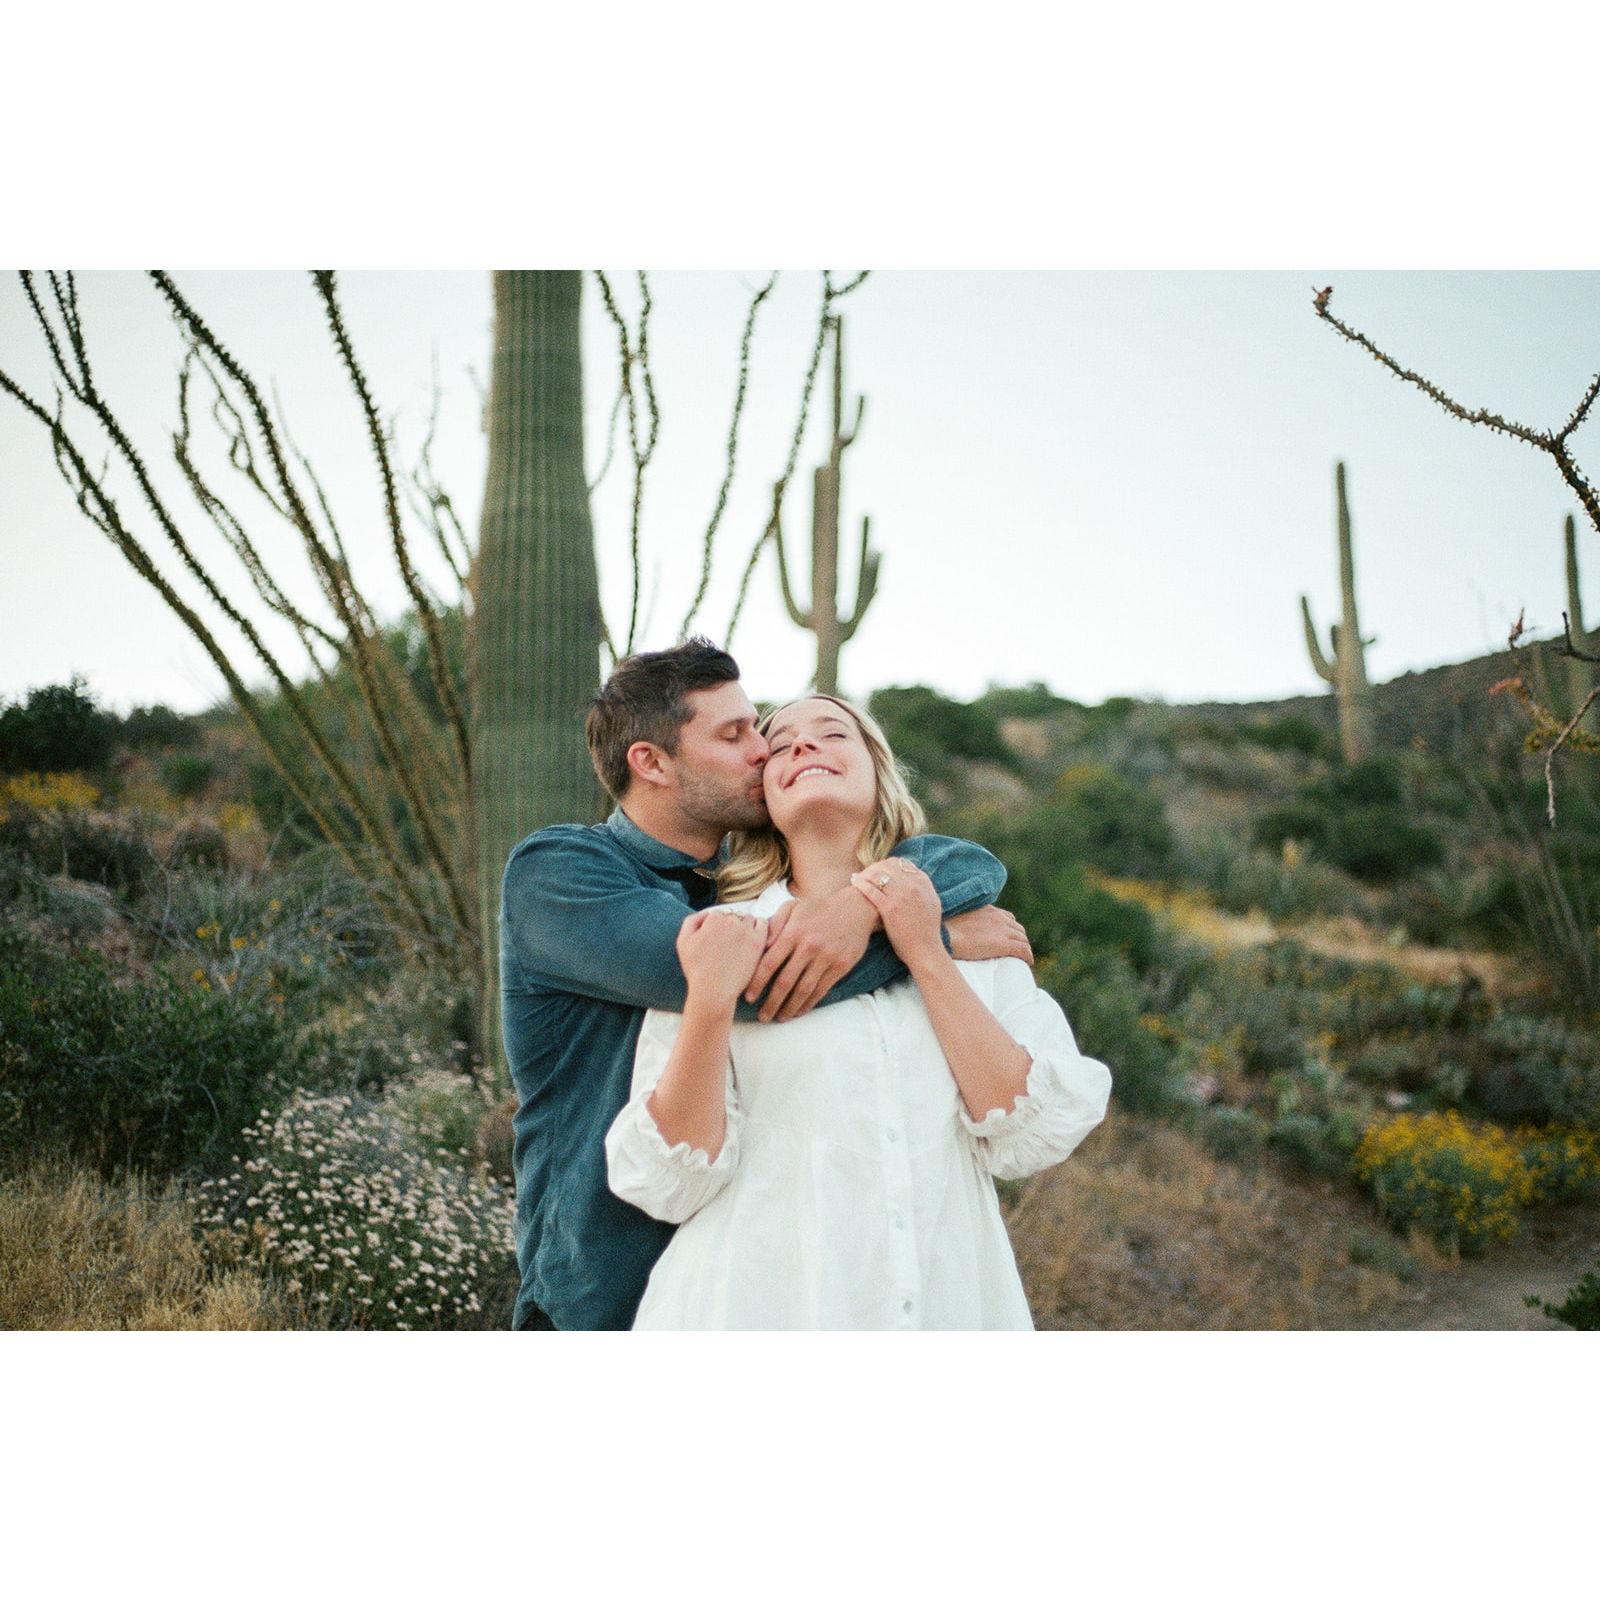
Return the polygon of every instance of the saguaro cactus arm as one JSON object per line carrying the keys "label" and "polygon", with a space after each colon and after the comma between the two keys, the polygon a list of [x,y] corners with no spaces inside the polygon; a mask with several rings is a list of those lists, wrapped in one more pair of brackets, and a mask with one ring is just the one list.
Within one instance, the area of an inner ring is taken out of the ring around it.
{"label": "saguaro cactus arm", "polygon": [[[1337,680],[1334,666],[1322,652],[1311,615],[1307,598],[1303,593],[1300,599],[1307,647],[1314,670],[1320,678],[1331,684]],[[1331,635],[1333,648],[1337,656],[1337,625],[1335,625]]]}
{"label": "saguaro cactus arm", "polygon": [[812,613],[800,607],[795,598],[789,573],[782,529],[781,510],[781,499],[782,487],[781,483],[775,487],[771,524],[782,597],[791,621],[797,626],[809,630],[812,626]]}
{"label": "saguaro cactus arm", "polygon": [[849,642],[853,637],[876,593],[881,562],[881,554],[870,549],[870,516],[863,516],[856,600],[850,619],[841,626],[841,642]]}

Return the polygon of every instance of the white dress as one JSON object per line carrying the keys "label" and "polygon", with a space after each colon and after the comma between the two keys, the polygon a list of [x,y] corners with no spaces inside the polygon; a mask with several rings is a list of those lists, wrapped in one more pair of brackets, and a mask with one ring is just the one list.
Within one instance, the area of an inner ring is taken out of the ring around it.
{"label": "white dress", "polygon": [[[633,1325],[635,1329],[1032,1329],[1033,1323],[998,1204],[993,1177],[1020,1178],[1062,1161],[1104,1117],[1112,1078],[1106,1066],[1081,1054],[1059,1004],[1036,985],[1025,961],[1007,959],[956,963],[967,981],[1033,1059],[1023,1098],[975,1122],[968,1114],[915,984],[909,978],[864,996],[823,1006],[790,1023],[735,1023],[726,1093],[727,1131],[716,1160],[685,1142],[667,1145],[647,1105],[682,1023],[676,1012],[647,1011],[637,1047],[631,1097],[605,1136],[610,1187],[622,1199],[678,1227],[653,1271]],[[770,917],[792,895],[782,882],[750,901],[717,907]]]}

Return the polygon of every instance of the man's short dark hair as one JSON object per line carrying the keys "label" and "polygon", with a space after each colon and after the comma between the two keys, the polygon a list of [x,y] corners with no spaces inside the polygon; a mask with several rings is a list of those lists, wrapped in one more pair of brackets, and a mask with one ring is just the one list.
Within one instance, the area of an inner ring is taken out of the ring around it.
{"label": "man's short dark hair", "polygon": [[634,743],[646,740],[670,754],[677,752],[679,731],[695,714],[685,698],[689,693],[739,679],[739,669],[732,656],[704,637],[695,636],[668,649],[631,655],[618,663],[592,702],[585,722],[588,747],[599,780],[614,800],[620,801],[632,780],[626,754]]}

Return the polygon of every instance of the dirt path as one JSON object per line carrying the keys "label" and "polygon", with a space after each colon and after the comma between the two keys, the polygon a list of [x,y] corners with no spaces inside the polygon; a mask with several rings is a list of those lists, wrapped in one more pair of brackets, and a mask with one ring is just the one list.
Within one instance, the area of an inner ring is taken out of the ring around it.
{"label": "dirt path", "polygon": [[1559,1305],[1584,1273],[1600,1270],[1600,1219],[1594,1211],[1569,1208],[1556,1212],[1526,1214],[1521,1235],[1511,1243],[1494,1248],[1482,1258],[1424,1266],[1420,1278],[1405,1287],[1402,1297],[1366,1326],[1386,1330],[1526,1330],[1570,1332],[1566,1325],[1523,1303],[1523,1295],[1532,1293]]}

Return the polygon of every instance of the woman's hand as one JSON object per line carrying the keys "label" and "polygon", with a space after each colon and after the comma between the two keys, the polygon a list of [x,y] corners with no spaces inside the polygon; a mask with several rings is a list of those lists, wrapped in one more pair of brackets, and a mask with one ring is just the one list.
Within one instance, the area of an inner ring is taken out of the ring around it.
{"label": "woman's hand", "polygon": [[878,909],[887,935],[900,960],[915,974],[920,966],[948,958],[940,937],[942,906],[931,879],[910,861],[892,856],[853,873],[850,883]]}
{"label": "woman's hand", "polygon": [[765,920],[746,914],[709,908],[692,914],[682,925],[675,946],[687,982],[690,1001],[732,1012],[766,946],[767,929]]}

